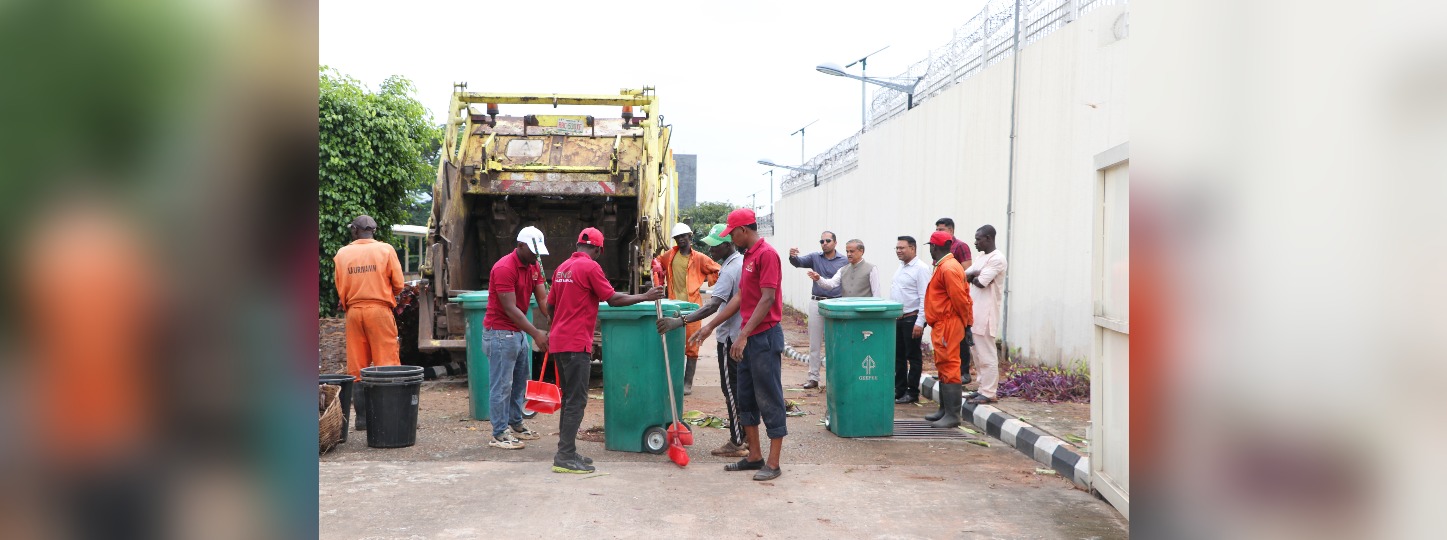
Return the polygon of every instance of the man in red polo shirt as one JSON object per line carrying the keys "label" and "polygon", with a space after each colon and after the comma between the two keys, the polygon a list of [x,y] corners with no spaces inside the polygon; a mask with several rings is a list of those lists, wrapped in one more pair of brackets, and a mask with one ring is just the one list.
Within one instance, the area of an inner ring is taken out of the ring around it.
{"label": "man in red polo shirt", "polygon": [[605,301],[611,306],[620,307],[664,298],[664,287],[655,287],[643,294],[627,295],[615,291],[595,259],[602,253],[604,239],[599,229],[588,227],[581,232],[577,241],[577,251],[554,271],[554,282],[545,302],[552,307],[551,343],[548,348],[550,358],[559,368],[559,383],[563,402],[558,447],[552,467],[552,472],[585,474],[595,471],[591,459],[576,453],[576,436],[586,408],[590,374],[591,350],[597,322],[598,304]]}
{"label": "man in red polo shirt", "polygon": [[[489,281],[489,300],[484,319],[483,344],[488,358],[490,419],[493,437],[488,446],[504,449],[521,449],[526,445],[521,440],[535,440],[541,437],[523,424],[522,408],[525,402],[526,383],[530,376],[528,365],[532,349],[526,344],[525,336],[531,336],[540,349],[547,350],[549,335],[534,326],[526,317],[532,295],[542,298],[545,293],[538,257],[548,254],[541,230],[529,225],[518,232],[516,249],[498,260],[491,269]],[[549,313],[546,306],[540,306],[545,314]]]}
{"label": "man in red polo shirt", "polygon": [[[787,435],[785,405],[781,377],[781,356],[785,346],[782,329],[779,325],[782,317],[782,298],[777,293],[782,277],[781,260],[776,250],[758,235],[755,213],[750,209],[742,208],[730,213],[721,236],[729,236],[735,246],[746,250],[738,292],[716,316],[716,320],[726,320],[736,313],[743,313],[744,321],[729,353],[731,358],[739,360],[736,396],[739,421],[745,431],[749,455],[736,463],[726,465],[725,471],[757,471],[753,478],[758,481],[773,480],[782,474],[780,463],[783,438]],[[770,441],[769,455],[766,461],[761,451],[759,431],[761,421],[765,424]]]}

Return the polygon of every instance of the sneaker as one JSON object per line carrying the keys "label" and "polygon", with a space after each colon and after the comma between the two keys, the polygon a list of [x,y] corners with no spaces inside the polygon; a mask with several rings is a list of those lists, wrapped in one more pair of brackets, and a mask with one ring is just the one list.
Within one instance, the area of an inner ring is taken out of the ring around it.
{"label": "sneaker", "polygon": [[511,427],[512,432],[511,435],[520,440],[537,440],[541,438],[541,435],[530,429],[524,424],[520,424]]}
{"label": "sneaker", "polygon": [[579,455],[575,455],[567,458],[555,457],[551,472],[560,473],[585,474],[595,472],[596,468],[592,465],[583,461]]}
{"label": "sneaker", "polygon": [[525,444],[516,438],[515,438],[505,433],[499,436],[495,436],[488,444],[489,446],[499,448],[512,450],[525,448]]}
{"label": "sneaker", "polygon": [[746,457],[748,454],[747,446],[737,445],[729,441],[717,449],[710,451],[712,455],[724,457]]}

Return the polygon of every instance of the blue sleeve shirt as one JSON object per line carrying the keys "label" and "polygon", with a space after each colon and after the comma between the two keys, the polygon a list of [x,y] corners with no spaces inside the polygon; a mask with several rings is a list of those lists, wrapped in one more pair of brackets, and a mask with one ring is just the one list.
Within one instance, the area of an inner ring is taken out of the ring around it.
{"label": "blue sleeve shirt", "polygon": [[[835,257],[831,259],[825,257],[822,252],[816,252],[797,257],[790,257],[790,263],[796,267],[803,268],[811,268],[824,279],[832,278],[842,268],[848,264],[848,258],[836,251]],[[811,295],[829,298],[839,298],[842,294],[842,286],[828,287],[821,286],[817,281],[813,283]]]}

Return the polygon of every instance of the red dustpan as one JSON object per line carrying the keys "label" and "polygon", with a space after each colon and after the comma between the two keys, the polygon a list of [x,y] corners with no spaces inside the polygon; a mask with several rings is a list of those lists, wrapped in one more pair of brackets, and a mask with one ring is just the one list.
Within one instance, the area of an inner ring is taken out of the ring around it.
{"label": "red dustpan", "polygon": [[[668,430],[670,445],[668,452],[669,458],[681,467],[686,466],[689,462],[689,457],[684,445],[692,443],[692,434],[680,423],[673,388],[673,381],[669,362],[666,335],[660,335],[663,348],[663,357],[665,365],[666,385],[669,397],[668,399],[673,421]],[[661,300],[654,302],[658,318],[662,319]],[[689,442],[685,443],[683,439],[685,433]]]}
{"label": "red dustpan", "polygon": [[[561,397],[558,385],[543,382],[541,379],[548,363],[548,355],[545,353],[542,369],[538,380],[528,380],[525,392],[525,409],[546,414],[553,414],[561,408]],[[559,380],[557,373],[557,367],[555,363],[555,380]]]}
{"label": "red dustpan", "polygon": [[683,446],[692,446],[694,443],[692,431],[683,424],[678,421],[668,427],[668,433],[671,438],[676,437]]}

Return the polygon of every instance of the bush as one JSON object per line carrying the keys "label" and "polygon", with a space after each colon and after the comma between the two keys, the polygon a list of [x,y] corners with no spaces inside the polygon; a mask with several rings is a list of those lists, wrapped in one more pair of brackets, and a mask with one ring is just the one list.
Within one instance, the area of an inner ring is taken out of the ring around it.
{"label": "bush", "polygon": [[318,225],[320,238],[319,309],[321,316],[335,316],[337,299],[334,283],[332,256],[352,239],[347,225],[359,214],[368,214],[378,222],[377,240],[392,242],[391,225],[407,221],[409,211],[416,203],[415,193],[426,190],[436,178],[435,148],[438,130],[428,117],[427,110],[414,98],[415,88],[407,79],[395,76],[387,79],[376,92],[368,89],[355,79],[322,66],[319,73],[319,118]]}
{"label": "bush", "polygon": [[1084,361],[1079,361],[1070,367],[1008,365],[998,389],[998,396],[1020,398],[1028,401],[1053,403],[1064,402],[1088,403],[1090,399],[1090,374]]}

